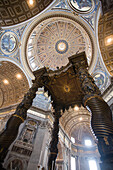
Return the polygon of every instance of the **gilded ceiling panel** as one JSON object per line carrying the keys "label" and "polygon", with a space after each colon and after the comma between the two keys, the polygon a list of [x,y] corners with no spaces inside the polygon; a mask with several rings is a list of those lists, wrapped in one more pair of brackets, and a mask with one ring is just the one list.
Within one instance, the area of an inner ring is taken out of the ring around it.
{"label": "gilded ceiling panel", "polygon": [[8,26],[18,24],[27,20],[33,17],[38,14],[42,11],[49,5],[50,5],[53,0],[0,0],[0,14],[1,20],[0,22],[1,26]]}
{"label": "gilded ceiling panel", "polygon": [[108,70],[112,77],[113,75],[113,11],[110,12],[105,15],[103,17],[102,15],[99,21],[99,27],[98,31],[99,37],[99,43],[102,56],[106,66]]}
{"label": "gilded ceiling panel", "polygon": [[27,79],[22,71],[14,64],[10,62],[6,61],[2,61],[0,64],[0,107],[7,107],[7,106],[15,104],[21,101],[23,97],[23,96],[27,91],[29,87]]}

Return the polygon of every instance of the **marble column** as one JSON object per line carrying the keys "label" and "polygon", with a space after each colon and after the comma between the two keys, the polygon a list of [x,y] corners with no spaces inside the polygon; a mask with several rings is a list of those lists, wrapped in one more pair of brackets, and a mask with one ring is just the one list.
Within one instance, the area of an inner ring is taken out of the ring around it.
{"label": "marble column", "polygon": [[100,92],[98,88],[95,84],[93,79],[89,73],[88,73],[87,69],[81,66],[82,67],[79,67],[77,71],[77,75],[79,79],[81,86],[81,88],[84,94],[83,103],[84,106],[89,108],[92,114],[91,120],[91,124],[94,132],[98,140],[98,148],[101,156],[101,160],[102,162],[100,166],[101,166],[101,170],[112,170],[113,168],[113,131],[112,114],[110,108],[107,103],[103,100],[100,94]]}

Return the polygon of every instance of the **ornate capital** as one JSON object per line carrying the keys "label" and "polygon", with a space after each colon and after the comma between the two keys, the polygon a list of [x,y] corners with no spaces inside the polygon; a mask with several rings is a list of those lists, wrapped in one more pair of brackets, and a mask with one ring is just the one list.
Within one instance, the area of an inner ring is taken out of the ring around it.
{"label": "ornate capital", "polygon": [[83,103],[85,105],[86,105],[86,101],[92,97],[95,96],[95,97],[99,97],[101,93],[99,89],[94,82],[94,80],[90,74],[89,74],[87,69],[85,68],[80,67],[77,74],[79,80],[81,85],[81,88],[84,94]]}
{"label": "ornate capital", "polygon": [[69,62],[72,63],[73,67],[74,65],[75,72],[79,72],[77,71],[81,68],[87,68],[88,66],[85,52],[81,52],[83,53],[76,54],[70,57],[69,58]]}

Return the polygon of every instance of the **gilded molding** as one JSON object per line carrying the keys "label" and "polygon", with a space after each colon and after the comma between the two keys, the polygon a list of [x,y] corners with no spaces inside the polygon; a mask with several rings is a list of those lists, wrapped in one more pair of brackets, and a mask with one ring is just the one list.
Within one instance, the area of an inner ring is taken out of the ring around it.
{"label": "gilded molding", "polygon": [[[83,103],[86,108],[86,106],[88,101],[92,99],[93,98],[100,98],[98,99],[103,100],[102,97],[101,97],[97,95],[93,95],[93,96],[88,97]],[[85,97],[86,97],[86,96],[85,95]],[[84,99],[83,98],[83,100],[84,100]]]}
{"label": "gilded molding", "polygon": [[13,116],[21,119],[22,121],[23,123],[24,121],[24,119],[20,116],[16,114],[13,115]]}
{"label": "gilded molding", "polygon": [[50,152],[49,155],[56,155],[58,154],[54,152]]}

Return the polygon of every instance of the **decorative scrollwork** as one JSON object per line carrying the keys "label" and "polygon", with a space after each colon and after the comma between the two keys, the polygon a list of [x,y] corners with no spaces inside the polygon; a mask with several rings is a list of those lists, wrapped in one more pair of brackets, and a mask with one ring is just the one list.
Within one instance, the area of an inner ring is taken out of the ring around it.
{"label": "decorative scrollwork", "polygon": [[77,74],[79,80],[81,85],[81,88],[84,94],[83,102],[84,106],[86,102],[90,97],[97,96],[99,97],[101,93],[99,89],[96,85],[92,76],[89,74],[87,69],[85,68],[80,67]]}
{"label": "decorative scrollwork", "polygon": [[101,95],[100,94],[100,93],[99,89],[94,82],[94,80],[90,74],[88,73],[87,69],[81,68],[80,68],[78,73],[79,79],[80,80],[82,89],[84,93],[88,95],[93,94]]}

